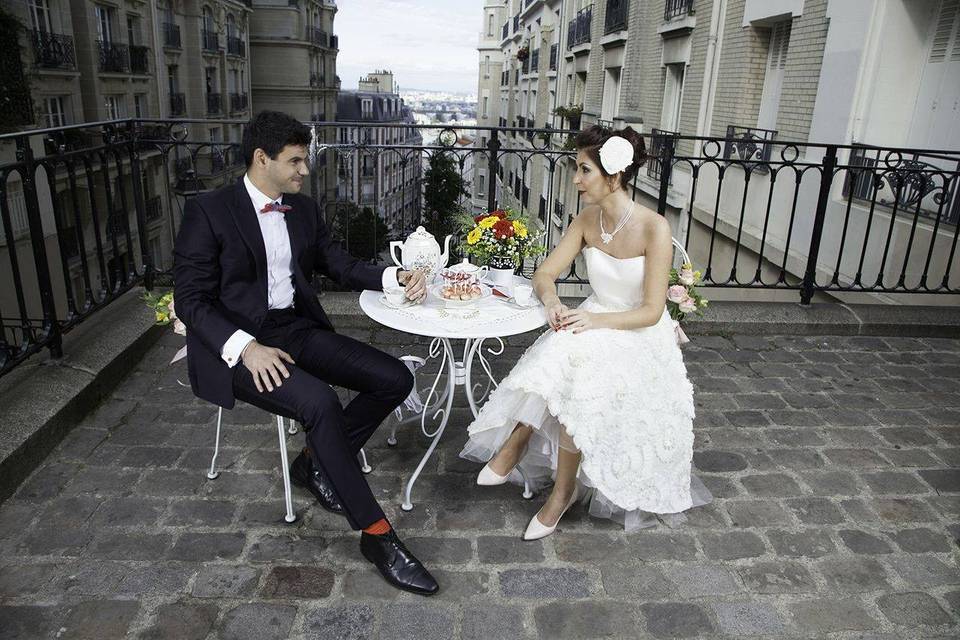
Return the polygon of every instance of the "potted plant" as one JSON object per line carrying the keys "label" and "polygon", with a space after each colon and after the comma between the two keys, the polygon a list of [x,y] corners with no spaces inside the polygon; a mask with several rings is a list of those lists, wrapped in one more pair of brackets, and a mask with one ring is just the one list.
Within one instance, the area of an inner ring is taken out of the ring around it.
{"label": "potted plant", "polygon": [[554,111],[555,114],[569,121],[569,128],[575,130],[580,128],[580,121],[583,110],[582,105],[571,105],[566,107],[562,106],[557,107]]}
{"label": "potted plant", "polygon": [[529,56],[530,52],[528,45],[524,45],[518,49],[516,56],[518,61],[523,62],[527,60]]}
{"label": "potted plant", "polygon": [[473,217],[465,216],[462,220],[462,229],[466,235],[465,249],[468,254],[489,267],[489,279],[496,285],[511,288],[513,274],[525,258],[542,254],[546,249],[538,242],[539,235],[535,236],[530,232],[531,224],[529,220],[512,209],[506,208]]}

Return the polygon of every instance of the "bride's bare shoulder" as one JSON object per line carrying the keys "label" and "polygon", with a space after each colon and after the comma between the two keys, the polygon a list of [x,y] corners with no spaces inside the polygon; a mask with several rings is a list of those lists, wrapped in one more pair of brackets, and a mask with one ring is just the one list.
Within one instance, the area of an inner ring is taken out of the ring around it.
{"label": "bride's bare shoulder", "polygon": [[582,208],[579,213],[572,222],[573,223],[582,225],[592,221],[596,221],[596,219],[599,214],[600,208],[596,205],[587,205]]}

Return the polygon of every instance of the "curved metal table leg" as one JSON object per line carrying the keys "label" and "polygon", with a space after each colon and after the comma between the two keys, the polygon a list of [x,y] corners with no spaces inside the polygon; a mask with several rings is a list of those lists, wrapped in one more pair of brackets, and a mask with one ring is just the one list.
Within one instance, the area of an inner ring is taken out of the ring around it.
{"label": "curved metal table leg", "polygon": [[421,427],[426,435],[430,435],[432,440],[428,448],[414,472],[406,484],[403,501],[400,508],[404,511],[411,511],[413,507],[411,496],[413,487],[423,469],[436,448],[448,422],[453,401],[454,388],[457,383],[457,368],[458,364],[455,360],[455,355],[448,339],[442,338],[448,375],[445,407],[437,410],[434,417],[442,413],[441,423],[433,434],[426,434],[425,423],[430,400],[443,373],[443,365],[436,376],[421,417]]}

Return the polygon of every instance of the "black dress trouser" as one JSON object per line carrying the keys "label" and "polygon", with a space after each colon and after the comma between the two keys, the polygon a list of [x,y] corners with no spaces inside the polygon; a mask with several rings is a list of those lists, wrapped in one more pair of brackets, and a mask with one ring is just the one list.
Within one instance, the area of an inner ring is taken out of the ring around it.
{"label": "black dress trouser", "polygon": [[[298,420],[307,427],[307,443],[312,453],[314,462],[322,468],[343,505],[345,514],[353,529],[366,528],[385,516],[363,476],[357,457],[358,453],[383,420],[406,398],[413,386],[413,377],[403,362],[397,358],[356,340],[324,329],[314,321],[297,316],[292,309],[270,310],[256,337],[259,343],[286,351],[295,361],[294,365],[286,364],[290,376],[271,392],[259,392],[248,369],[241,363],[234,367],[233,387],[236,398],[268,411]],[[356,397],[344,408],[331,384],[357,391]]]}

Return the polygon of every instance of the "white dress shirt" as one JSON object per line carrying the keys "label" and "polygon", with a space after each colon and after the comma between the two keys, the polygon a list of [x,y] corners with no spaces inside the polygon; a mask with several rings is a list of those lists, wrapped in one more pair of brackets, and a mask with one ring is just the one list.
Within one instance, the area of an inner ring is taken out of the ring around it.
{"label": "white dress shirt", "polygon": [[[283,213],[278,211],[260,213],[261,209],[270,202],[282,205],[282,196],[275,200],[262,193],[252,182],[245,174],[244,184],[257,214],[257,218],[263,239],[267,262],[267,284],[268,310],[293,308],[295,291],[291,264],[293,259],[288,231]],[[242,351],[255,337],[242,330],[237,330],[224,344],[221,349],[221,357],[231,368],[239,362]],[[398,267],[388,267],[382,275],[382,288],[398,286],[397,275]],[[287,215],[296,215],[296,211],[290,211]]]}

